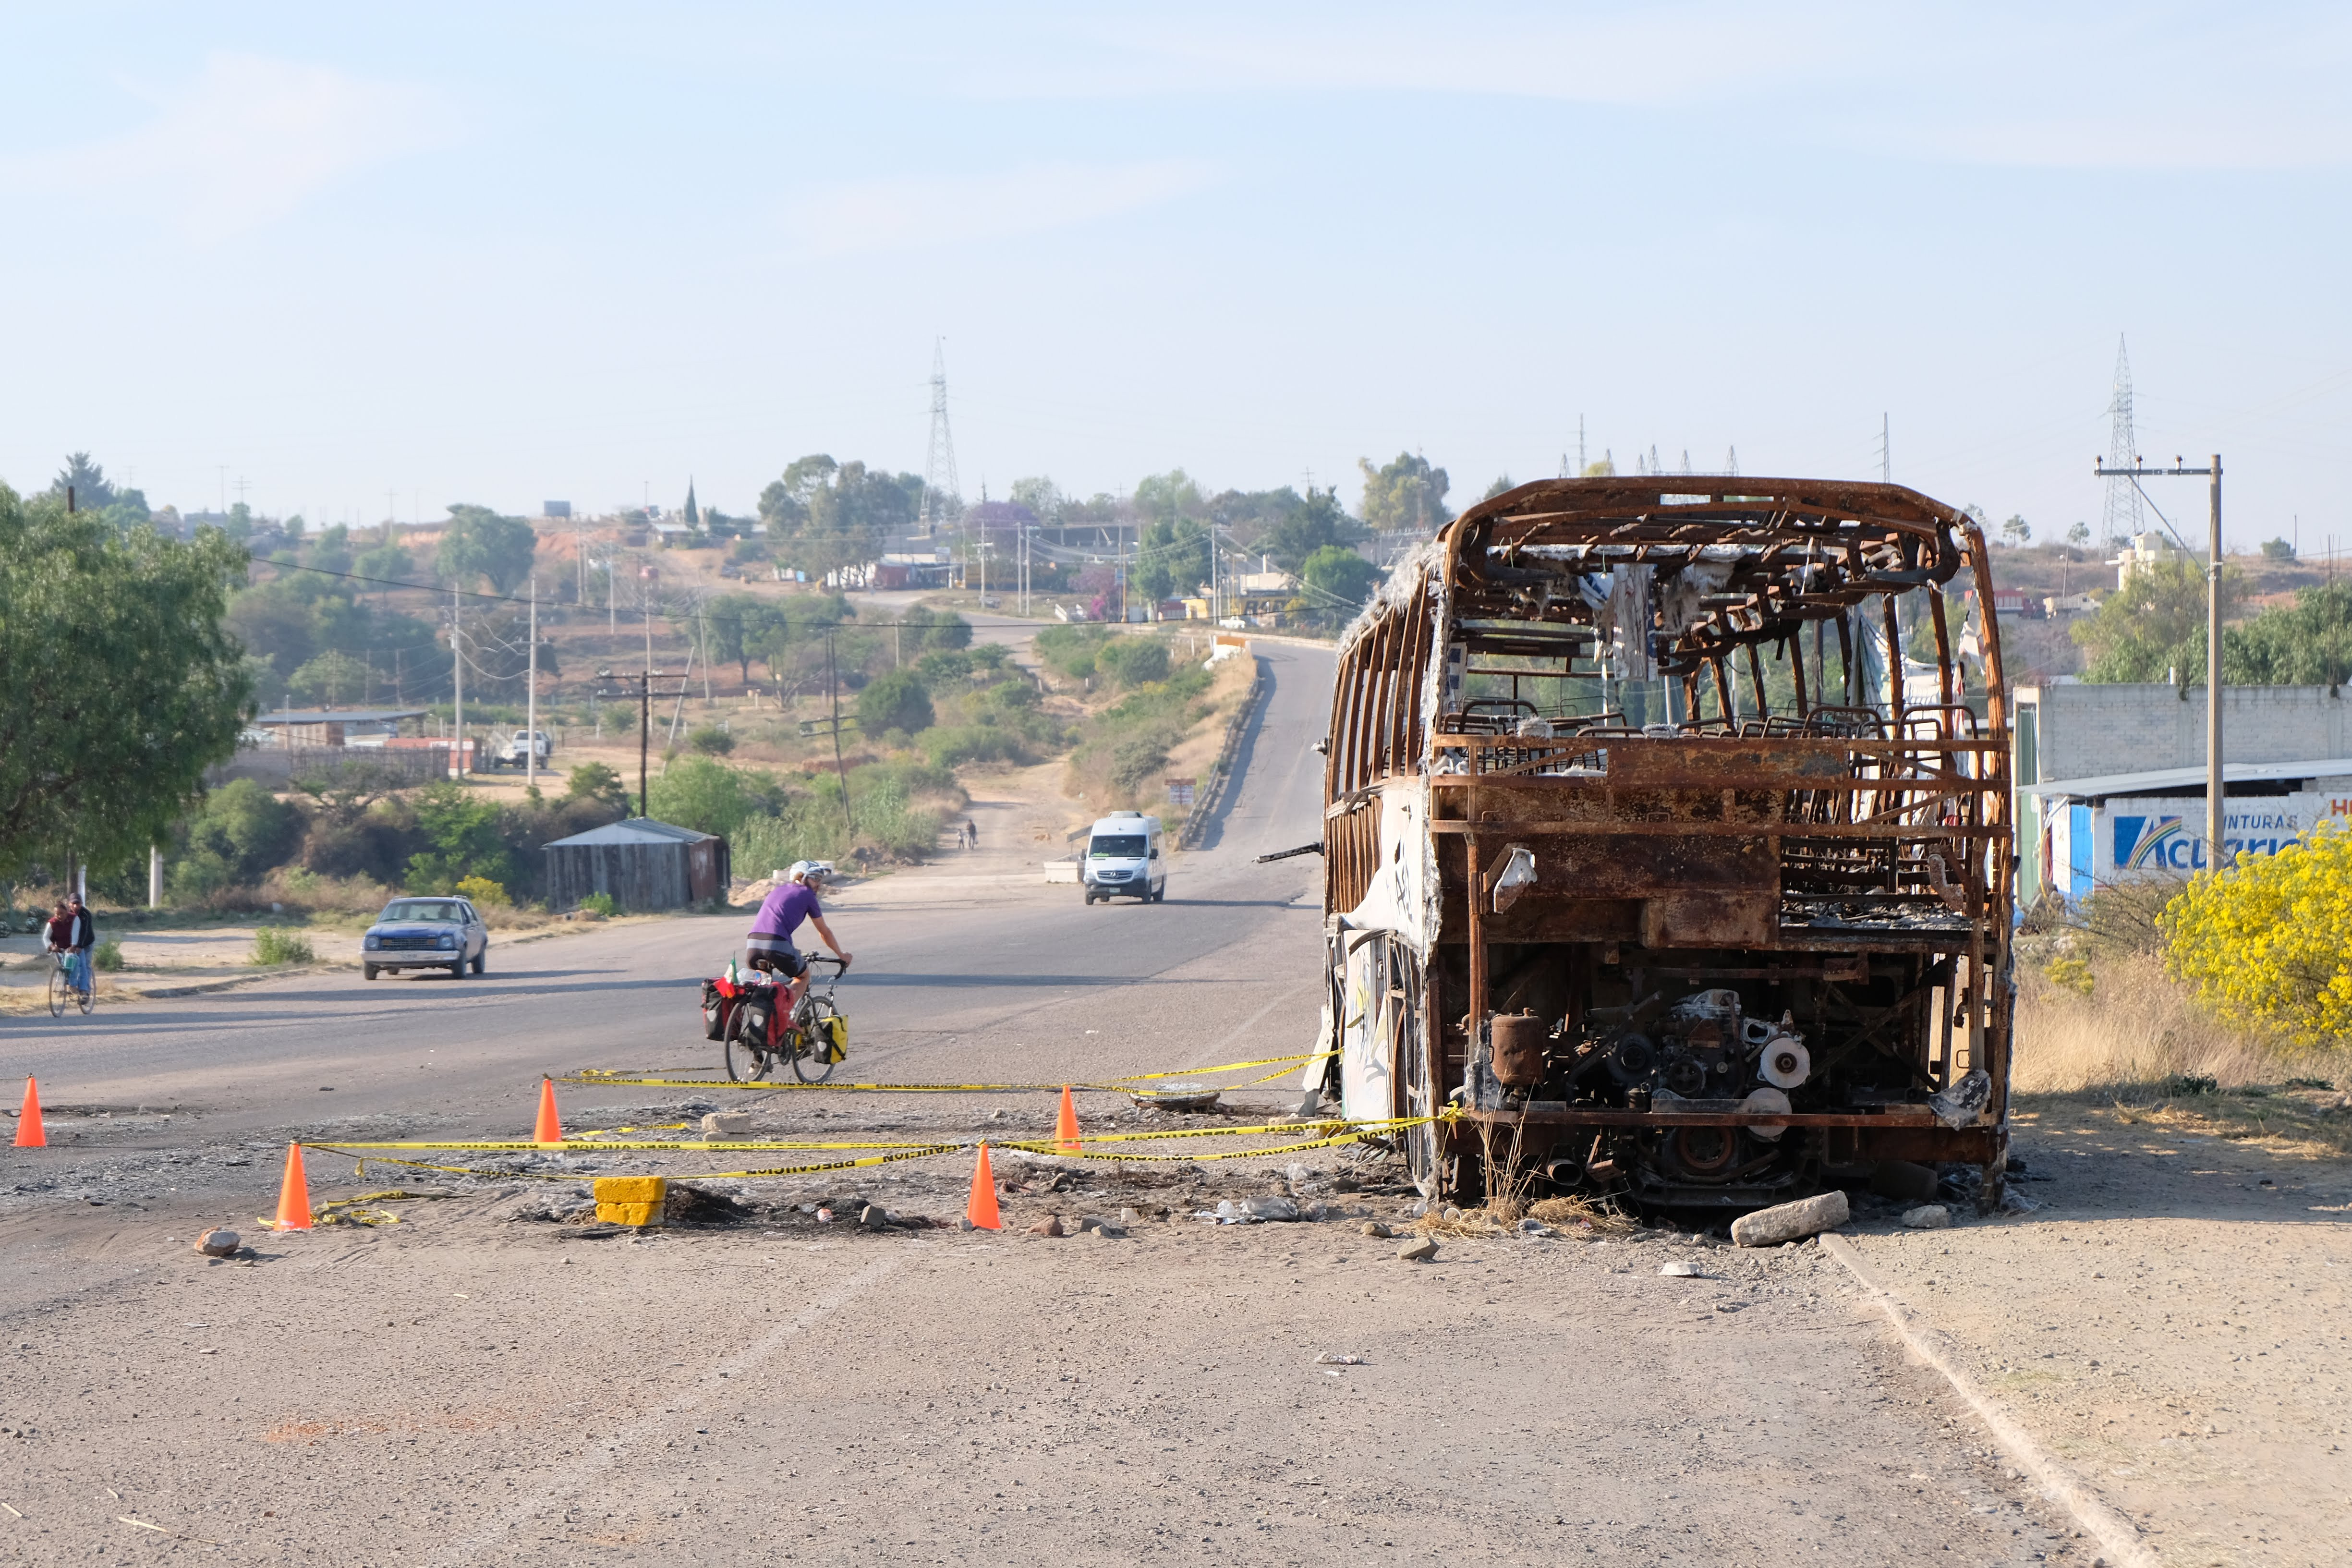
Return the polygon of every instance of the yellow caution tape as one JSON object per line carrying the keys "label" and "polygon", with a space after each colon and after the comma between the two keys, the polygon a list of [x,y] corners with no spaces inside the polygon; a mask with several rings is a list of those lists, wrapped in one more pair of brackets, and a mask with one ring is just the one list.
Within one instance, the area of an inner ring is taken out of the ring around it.
{"label": "yellow caution tape", "polygon": [[[971,1151],[984,1141],[998,1148],[1054,1156],[1127,1162],[1202,1162],[1263,1157],[1355,1142],[1446,1118],[1398,1118],[1360,1122],[1331,1119],[1310,1122],[1087,1136],[1076,1152],[1053,1140],[970,1140],[923,1144],[855,1142],[763,1142],[595,1143],[576,1146],[581,1150],[652,1152],[887,1151],[850,1160],[682,1176],[681,1180],[764,1178],[861,1168]],[[1086,1149],[1083,1144],[1120,1143],[1170,1139],[1273,1134],[1304,1131],[1320,1131],[1325,1135],[1274,1146],[1202,1153],[1160,1154]],[[389,1149],[501,1152],[572,1152],[573,1144],[546,1145],[530,1142],[415,1142],[307,1145],[312,1152],[345,1154],[365,1164],[359,1152]],[[404,1167],[477,1176],[578,1181],[574,1173],[485,1171],[370,1153],[364,1156]],[[385,1202],[396,1194],[369,1194]]]}
{"label": "yellow caution tape", "polygon": [[1132,1093],[1131,1086],[1164,1079],[1224,1073],[1272,1066],[1278,1070],[1245,1083],[1221,1086],[1221,1089],[1244,1089],[1280,1077],[1292,1066],[1329,1058],[1337,1053],[1325,1051],[1206,1067],[1139,1073],[1098,1081],[1063,1083],[805,1083],[794,1081],[678,1079],[625,1075],[622,1069],[583,1069],[557,1081],[590,1086],[655,1087],[752,1091],[929,1092],[942,1093],[1056,1092],[1066,1087],[1078,1091]]}
{"label": "yellow caution tape", "polygon": [[[571,1137],[558,1143],[526,1141],[373,1141],[305,1145],[339,1152],[386,1150],[510,1152],[849,1151],[898,1151],[941,1146],[924,1142],[777,1140],[732,1140],[585,1142]],[[1085,1144],[1292,1133],[1308,1129],[1344,1128],[1377,1132],[1421,1123],[1428,1118],[1388,1119],[1360,1122],[1332,1118],[1262,1124],[1081,1134]],[[1006,1147],[1027,1147],[1021,1139],[971,1138],[947,1146],[970,1149],[982,1141]]]}

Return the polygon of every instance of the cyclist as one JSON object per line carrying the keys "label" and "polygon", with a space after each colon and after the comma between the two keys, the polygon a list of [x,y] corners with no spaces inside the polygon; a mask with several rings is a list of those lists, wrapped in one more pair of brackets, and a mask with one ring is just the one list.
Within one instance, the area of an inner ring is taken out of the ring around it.
{"label": "cyclist", "polygon": [[78,891],[69,895],[69,915],[71,921],[69,942],[76,971],[75,981],[84,994],[90,994],[95,984],[90,955],[95,943],[95,918],[85,906],[81,896]]}
{"label": "cyclist", "polygon": [[853,956],[840,945],[823,916],[816,893],[824,879],[822,869],[805,859],[793,864],[784,881],[771,891],[759,909],[745,945],[750,967],[780,973],[787,977],[783,1016],[791,1018],[806,986],[806,961],[791,939],[805,919],[845,969]]}
{"label": "cyclist", "polygon": [[86,954],[91,922],[86,910],[79,910],[79,900],[58,900],[46,928],[47,951],[62,956],[68,983],[79,992],[88,992]]}

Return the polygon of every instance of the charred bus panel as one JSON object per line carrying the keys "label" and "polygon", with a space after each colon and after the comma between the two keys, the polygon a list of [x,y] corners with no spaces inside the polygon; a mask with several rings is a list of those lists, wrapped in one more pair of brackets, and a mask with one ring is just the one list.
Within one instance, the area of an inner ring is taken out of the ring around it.
{"label": "charred bus panel", "polygon": [[1415,1173],[1428,1191],[1471,1194],[1506,1162],[1517,1179],[1664,1208],[1740,1211],[1800,1194],[1888,1160],[1977,1165],[1996,1197],[2006,1134],[2011,884],[2008,722],[1996,625],[1949,625],[1940,590],[1965,568],[1981,593],[1990,582],[1982,535],[1962,513],[1897,486],[1684,477],[1671,481],[1559,480],[1521,487],[1468,511],[1402,566],[1341,647],[1328,753],[1325,850],[1331,1027],[1342,1103],[1350,1117],[1445,1115],[1408,1136]]}

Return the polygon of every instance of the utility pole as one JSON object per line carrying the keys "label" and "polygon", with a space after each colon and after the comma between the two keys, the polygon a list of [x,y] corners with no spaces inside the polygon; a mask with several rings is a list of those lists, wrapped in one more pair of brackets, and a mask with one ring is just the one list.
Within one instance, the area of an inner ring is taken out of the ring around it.
{"label": "utility pole", "polygon": [[537,650],[536,580],[534,575],[530,581],[529,664],[527,698],[527,723],[525,742],[527,790],[536,790],[536,742],[538,735],[536,714],[536,661]]}
{"label": "utility pole", "polygon": [[1891,428],[1887,414],[1882,413],[1882,430],[1879,447],[1883,483],[1891,483],[1891,447],[1890,434]]}
{"label": "utility pole", "polygon": [[451,639],[453,658],[453,773],[462,782],[465,771],[464,742],[462,718],[462,679],[463,658],[461,643],[459,590],[453,582]]}
{"label": "utility pole", "polygon": [[2208,789],[2207,867],[2217,873],[2224,868],[2224,752],[2223,737],[2221,637],[2222,535],[2221,458],[2214,453],[2208,468],[2188,468],[2178,455],[2172,469],[2131,465],[2111,467],[2103,461],[2095,461],[2095,475],[2104,478],[2176,477],[2209,477],[2210,509],[2207,705]]}
{"label": "utility pole", "polygon": [[618,689],[599,689],[595,694],[599,699],[636,696],[640,705],[640,817],[649,817],[649,757],[650,704],[654,695],[684,697],[686,683],[682,677],[678,693],[652,691],[652,680],[667,677],[662,672],[654,670],[648,666],[642,673],[615,672],[606,668],[596,672],[600,680],[615,682]]}
{"label": "utility pole", "polygon": [[835,754],[837,778],[841,785],[846,830],[854,840],[855,826],[840,740],[841,721],[835,630],[829,626],[826,631],[828,678],[830,690],[833,740]]}

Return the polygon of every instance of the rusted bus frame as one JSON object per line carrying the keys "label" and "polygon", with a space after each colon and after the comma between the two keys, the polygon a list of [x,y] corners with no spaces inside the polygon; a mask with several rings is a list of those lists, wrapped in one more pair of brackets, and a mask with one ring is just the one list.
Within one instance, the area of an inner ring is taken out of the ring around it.
{"label": "rusted bus frame", "polygon": [[[1993,1073],[1996,1111],[2005,1116],[2011,1016],[2006,989],[2008,922],[1996,917],[2014,894],[2006,847],[2013,832],[2006,738],[2011,720],[1996,623],[1986,626],[1984,738],[1959,738],[1969,724],[1941,714],[1934,740],[1909,735],[1898,624],[1890,628],[1888,706],[1896,734],[1879,742],[1842,736],[1852,777],[1809,779],[1795,792],[1785,774],[1749,784],[1856,821],[1764,823],[1461,822],[1431,826],[1463,837],[1473,996],[1447,1001],[1434,964],[1424,974],[1422,1039],[1432,1092],[1442,1094],[1455,1065],[1443,1020],[1459,1014],[1483,1026],[1487,996],[1485,838],[1559,832],[1595,836],[1631,831],[1694,836],[1696,826],[1769,838],[1799,856],[1888,847],[1902,878],[1921,888],[1927,852],[1945,846],[1966,893],[1967,916],[1927,929],[1865,924],[1782,927],[1770,947],[1793,953],[1897,950],[1967,960],[1964,975],[1950,975],[1938,1013],[1967,1012],[1969,1060]],[[1610,542],[1589,559],[1689,558],[1695,548],[1723,544],[1748,552],[1738,574],[1743,583],[1805,557],[1804,594],[1759,590],[1707,606],[1662,674],[1696,678],[1702,664],[1748,646],[1753,679],[1759,643],[1783,643],[1801,713],[1835,695],[1821,647],[1823,620],[1836,619],[1849,700],[1856,698],[1853,611],[1870,596],[1927,589],[1937,645],[1939,709],[1951,704],[1958,688],[1938,588],[1964,561],[1982,585],[1991,581],[1982,533],[1934,503],[1885,489],[1740,479],[1738,493],[1776,495],[1773,507],[1721,501],[1643,509],[1652,515],[1628,525],[1628,492],[1694,494],[1698,487],[1669,479],[1584,493],[1598,507],[1502,516],[1473,512],[1445,532],[1441,549],[1447,612],[1508,616],[1516,607],[1510,590],[1483,571],[1464,571],[1475,524],[1493,524],[1480,556],[1507,563],[1513,545],[1557,542],[1563,522],[1594,521]],[[1440,816],[1470,788],[1512,785],[1606,796],[1610,786],[1589,774],[1568,780],[1519,771],[1544,766],[1519,736],[1423,734],[1423,680],[1449,634],[1429,605],[1438,577],[1430,573],[1406,600],[1404,626],[1392,608],[1349,653],[1344,684],[1326,796],[1336,802],[1432,757],[1441,745],[1463,751],[1471,773],[1432,776]],[[1999,1126],[1954,1133],[1884,1114],[1822,1119],[1845,1135],[1998,1146]],[[1332,821],[1334,847],[1345,837],[1349,881],[1360,889],[1371,872],[1379,815],[1369,801]],[[1943,1023],[1927,1043],[1930,1058],[1948,1080],[1958,1068]],[[1670,1126],[1693,1121],[1654,1111],[1599,1113],[1633,1126]],[[1597,737],[1570,735],[1556,744],[1558,756],[1591,755]],[[1815,668],[1801,673],[1803,621],[1815,623]],[[1926,890],[1866,896],[1937,908]],[[1620,785],[1641,792],[1677,788],[1669,776]],[[1727,786],[1720,776],[1688,781],[1709,795]],[[1406,742],[1397,749],[1389,726],[1401,713]],[[1845,875],[1848,868],[1809,861],[1812,872]],[[1511,775],[1486,771],[1512,752]],[[1514,1113],[1471,1113],[1475,1121],[1510,1121]],[[1719,626],[1726,642],[1694,647]]]}

